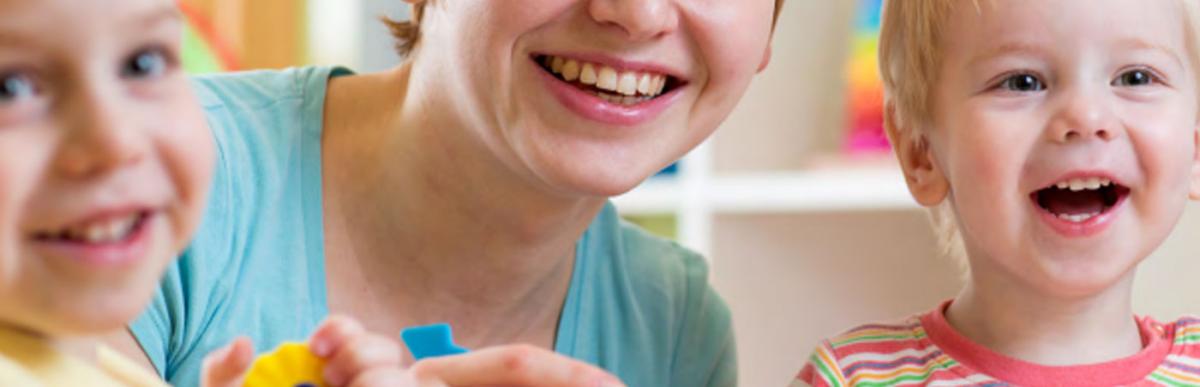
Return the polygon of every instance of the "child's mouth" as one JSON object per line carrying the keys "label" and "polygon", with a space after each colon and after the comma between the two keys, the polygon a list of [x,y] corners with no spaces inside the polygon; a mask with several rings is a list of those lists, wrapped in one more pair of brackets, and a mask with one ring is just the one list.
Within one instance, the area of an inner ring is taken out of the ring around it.
{"label": "child's mouth", "polygon": [[637,105],[654,99],[666,94],[682,86],[683,82],[670,75],[648,72],[618,70],[606,65],[549,55],[535,55],[532,59],[545,71],[561,81],[593,95],[609,103],[628,106]]}
{"label": "child's mouth", "polygon": [[90,273],[103,269],[123,270],[128,268],[147,257],[147,252],[151,245],[151,230],[159,211],[150,209],[137,209],[105,214],[71,224],[35,232],[32,236],[34,246],[44,258],[84,265],[58,266],[62,268],[72,268]]}
{"label": "child's mouth", "polygon": [[1032,193],[1031,198],[1038,207],[1061,220],[1078,224],[1086,223],[1091,220],[1110,211],[1122,202],[1130,194],[1130,189],[1107,178],[1095,177],[1067,179]]}
{"label": "child's mouth", "polygon": [[144,226],[151,213],[150,211],[139,211],[122,216],[110,218],[99,221],[91,221],[80,224],[68,226],[55,230],[42,231],[35,234],[33,239],[44,242],[67,243],[76,244],[95,245],[118,244],[126,241]]}

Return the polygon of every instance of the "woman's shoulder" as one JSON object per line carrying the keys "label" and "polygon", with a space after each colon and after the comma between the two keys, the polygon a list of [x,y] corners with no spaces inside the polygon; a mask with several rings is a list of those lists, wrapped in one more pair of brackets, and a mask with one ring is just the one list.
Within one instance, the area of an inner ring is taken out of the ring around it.
{"label": "woman's shoulder", "polygon": [[196,94],[205,108],[207,122],[216,146],[217,159],[204,221],[195,239],[199,243],[229,244],[233,230],[241,228],[262,229],[251,225],[296,221],[295,217],[306,215],[320,188],[320,149],[321,111],[327,79],[337,70],[326,66],[289,69],[215,74],[195,77]]}
{"label": "woman's shoulder", "polygon": [[282,70],[268,70],[201,75],[194,78],[195,92],[205,111],[206,119],[216,146],[217,160],[207,214],[221,216],[222,220],[231,216],[264,221],[276,218],[245,216],[294,202],[303,196],[315,200],[314,190],[319,190],[320,146],[325,89],[329,77],[349,72],[343,69],[328,67],[305,67]]}
{"label": "woman's shoulder", "polygon": [[274,70],[262,70],[244,71],[198,75],[192,78],[196,93],[201,105],[206,109],[231,108],[253,108],[274,104],[281,100],[298,99],[305,98],[315,86],[323,86],[330,75],[348,71],[342,68],[314,66]]}
{"label": "woman's shoulder", "polygon": [[[244,165],[252,161],[287,161],[296,148],[304,147],[311,148],[319,139],[323,124],[323,111],[327,84],[330,77],[350,73],[345,69],[329,67],[305,67],[282,70],[263,70],[202,75],[193,78],[194,91],[199,103],[203,107],[207,122],[217,146],[219,161]],[[271,159],[270,154],[284,157]],[[267,154],[266,160],[258,156]],[[248,157],[256,160],[241,160]]]}

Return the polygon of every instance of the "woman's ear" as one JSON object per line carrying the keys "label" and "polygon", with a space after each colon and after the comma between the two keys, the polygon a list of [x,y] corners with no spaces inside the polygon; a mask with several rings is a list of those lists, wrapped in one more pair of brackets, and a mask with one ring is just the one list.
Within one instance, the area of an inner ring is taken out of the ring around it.
{"label": "woman's ear", "polygon": [[891,142],[904,175],[906,183],[912,196],[920,205],[928,207],[938,205],[948,196],[949,190],[948,181],[938,165],[935,161],[926,136],[918,132],[915,128],[903,127],[904,123],[897,119],[894,103],[889,101],[885,105],[884,127]]}

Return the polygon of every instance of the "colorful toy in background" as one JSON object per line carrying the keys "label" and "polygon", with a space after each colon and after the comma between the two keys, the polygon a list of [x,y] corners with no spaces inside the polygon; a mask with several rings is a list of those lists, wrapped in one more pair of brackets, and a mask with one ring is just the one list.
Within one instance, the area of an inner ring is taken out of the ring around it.
{"label": "colorful toy in background", "polygon": [[662,170],[658,172],[655,176],[674,176],[678,174],[679,170],[679,161],[671,164]]}
{"label": "colorful toy in background", "polygon": [[270,353],[259,356],[252,365],[243,383],[243,387],[326,387],[322,374],[324,362],[310,351],[307,345],[302,343],[285,343]]}
{"label": "colorful toy in background", "polygon": [[881,11],[884,0],[859,0],[852,38],[851,58],[848,63],[848,130],[844,145],[846,152],[851,155],[862,155],[883,153],[890,150],[883,127],[883,84],[879,74],[877,53]]}
{"label": "colorful toy in background", "polygon": [[238,70],[238,61],[234,50],[227,44],[227,40],[220,35],[208,16],[186,3],[178,3],[186,21],[184,32],[182,59],[184,69],[189,73],[196,74]]}
{"label": "colorful toy in background", "polygon": [[409,351],[416,360],[421,360],[426,358],[455,355],[467,353],[469,350],[454,343],[453,339],[452,330],[449,324],[442,323],[430,325],[406,328],[401,333],[401,337]]}

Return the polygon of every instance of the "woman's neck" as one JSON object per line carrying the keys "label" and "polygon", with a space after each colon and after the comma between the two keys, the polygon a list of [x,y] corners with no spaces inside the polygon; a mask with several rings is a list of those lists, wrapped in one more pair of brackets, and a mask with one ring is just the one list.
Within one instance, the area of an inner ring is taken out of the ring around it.
{"label": "woman's neck", "polygon": [[604,198],[575,198],[555,195],[508,168],[472,137],[473,128],[463,127],[452,102],[409,82],[412,68],[405,66],[391,72],[338,79],[331,82],[323,143],[327,253],[354,259],[351,276],[363,277],[376,299],[401,304],[389,306],[440,319],[456,319],[452,311],[462,310],[474,318],[501,318],[505,316],[551,314],[556,318],[572,273],[575,242],[604,204]]}
{"label": "woman's neck", "polygon": [[956,330],[973,341],[1006,356],[1041,365],[1060,366],[1100,363],[1135,355],[1143,346],[1140,330],[1133,316],[1131,304],[1132,272],[1112,286],[1098,294],[1079,297],[1058,297],[1044,294],[998,273],[999,268],[973,269],[969,283],[946,311],[946,319]]}

